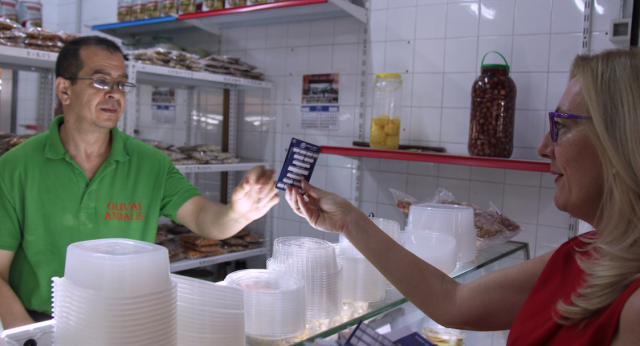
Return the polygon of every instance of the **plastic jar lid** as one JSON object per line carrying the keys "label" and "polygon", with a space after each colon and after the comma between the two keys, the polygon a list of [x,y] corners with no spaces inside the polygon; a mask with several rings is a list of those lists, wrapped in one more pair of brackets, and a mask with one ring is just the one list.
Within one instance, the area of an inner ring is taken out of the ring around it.
{"label": "plastic jar lid", "polygon": [[401,75],[400,74],[390,73],[377,73],[376,76],[376,78],[395,79],[401,79]]}

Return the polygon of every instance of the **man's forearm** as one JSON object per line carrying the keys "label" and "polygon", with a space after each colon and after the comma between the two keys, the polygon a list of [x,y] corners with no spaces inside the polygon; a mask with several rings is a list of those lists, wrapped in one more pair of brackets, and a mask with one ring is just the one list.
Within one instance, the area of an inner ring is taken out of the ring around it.
{"label": "man's forearm", "polygon": [[0,279],[0,320],[4,329],[8,329],[30,324],[34,322],[29,315],[20,300],[10,286],[2,279]]}
{"label": "man's forearm", "polygon": [[232,236],[244,228],[250,221],[245,219],[241,216],[233,213],[229,205],[226,205],[208,200],[203,203],[202,209],[197,218],[197,233],[202,236],[213,239],[225,239]]}

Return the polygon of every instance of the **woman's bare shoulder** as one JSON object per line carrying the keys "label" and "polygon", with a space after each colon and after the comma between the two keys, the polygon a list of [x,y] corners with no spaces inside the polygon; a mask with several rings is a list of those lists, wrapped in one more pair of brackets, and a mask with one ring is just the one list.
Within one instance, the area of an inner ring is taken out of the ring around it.
{"label": "woman's bare shoulder", "polygon": [[640,320],[640,287],[631,295],[625,304],[620,316],[617,334],[611,344],[612,346],[637,344],[640,339]]}

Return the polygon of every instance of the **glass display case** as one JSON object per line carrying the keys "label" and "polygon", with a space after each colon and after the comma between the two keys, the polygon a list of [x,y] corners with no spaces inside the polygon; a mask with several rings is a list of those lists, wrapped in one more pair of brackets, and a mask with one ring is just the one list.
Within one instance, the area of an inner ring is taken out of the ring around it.
{"label": "glass display case", "polygon": [[[481,276],[493,271],[504,268],[524,262],[530,258],[529,248],[527,243],[508,241],[508,242],[478,251],[476,258],[472,261],[458,264],[456,269],[448,276],[460,282],[466,279],[471,279],[472,274]],[[411,303],[394,288],[388,288],[385,300],[383,302],[369,305],[368,309],[364,311],[358,316],[351,319],[343,323],[335,325],[325,330],[295,344],[293,346],[301,346],[306,342],[312,342],[317,338],[330,339],[340,332],[358,324],[361,320],[367,323],[372,323],[381,319],[385,316],[390,315],[393,310],[405,308],[410,305],[414,309]],[[397,327],[403,327],[402,324]]]}

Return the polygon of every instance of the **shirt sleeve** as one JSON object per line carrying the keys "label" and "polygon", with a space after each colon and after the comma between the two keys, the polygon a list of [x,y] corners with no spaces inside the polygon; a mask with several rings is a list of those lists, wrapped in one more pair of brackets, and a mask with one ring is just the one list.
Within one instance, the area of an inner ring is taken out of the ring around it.
{"label": "shirt sleeve", "polygon": [[22,234],[20,230],[20,224],[16,209],[12,201],[9,196],[7,189],[1,177],[0,178],[0,250],[16,251],[18,248],[22,240]]}
{"label": "shirt sleeve", "polygon": [[185,176],[181,174],[167,156],[165,162],[168,166],[167,173],[161,207],[160,214],[176,222],[176,213],[183,204],[194,197],[202,195],[199,190],[188,181]]}

